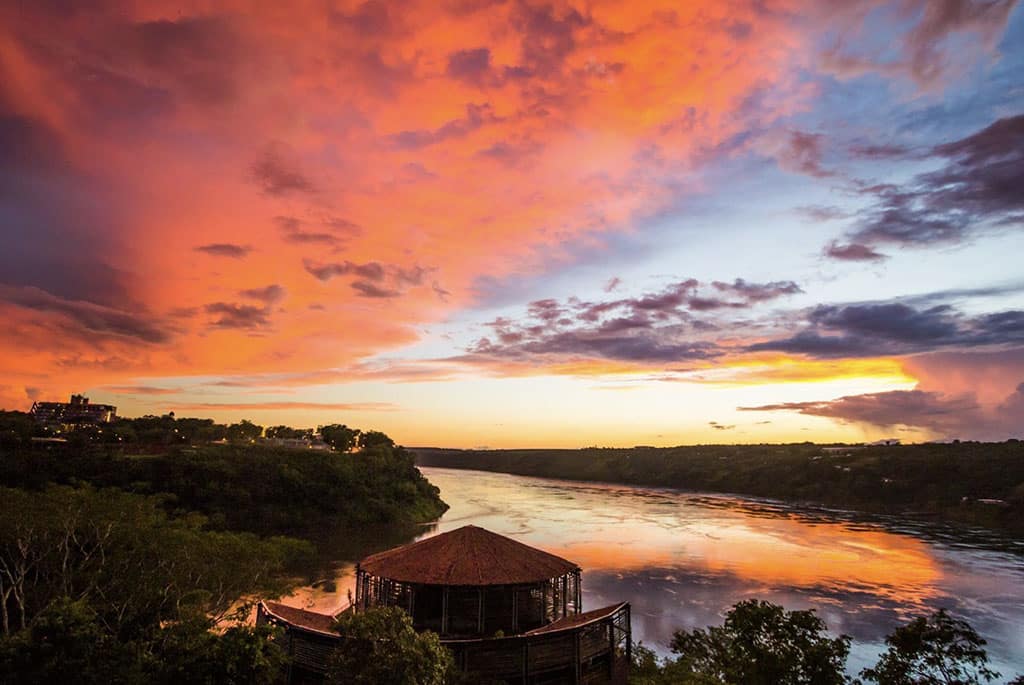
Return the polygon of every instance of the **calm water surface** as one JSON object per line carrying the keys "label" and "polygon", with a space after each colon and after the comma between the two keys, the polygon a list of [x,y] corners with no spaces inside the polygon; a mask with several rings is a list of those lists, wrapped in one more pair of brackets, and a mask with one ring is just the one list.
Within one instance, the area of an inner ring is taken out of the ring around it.
{"label": "calm water surface", "polygon": [[287,602],[327,613],[347,604],[355,561],[366,554],[471,523],[573,560],[583,568],[584,608],[595,608],[625,600],[632,603],[634,637],[665,654],[673,630],[718,624],[729,606],[745,598],[767,599],[793,609],[814,608],[833,631],[852,635],[851,672],[873,663],[887,632],[911,615],[943,606],[966,619],[988,640],[989,655],[1005,679],[1024,671],[1024,545],[979,532],[877,517],[867,519],[844,512],[816,510],[751,499],[649,488],[583,483],[452,469],[422,468],[451,508],[438,523],[412,531],[363,531],[357,539],[342,530],[333,548],[339,550],[329,579],[298,591]]}

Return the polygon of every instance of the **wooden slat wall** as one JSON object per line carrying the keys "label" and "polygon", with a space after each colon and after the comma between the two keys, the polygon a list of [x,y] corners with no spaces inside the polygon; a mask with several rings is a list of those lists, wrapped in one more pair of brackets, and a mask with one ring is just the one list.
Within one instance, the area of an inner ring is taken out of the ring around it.
{"label": "wooden slat wall", "polygon": [[[628,676],[629,642],[629,608],[627,604],[609,617],[573,629],[532,636],[514,636],[503,638],[442,642],[454,652],[459,668],[485,681],[506,681],[510,683],[545,682],[586,685],[625,685]],[[314,673],[323,673],[329,654],[341,639],[309,632],[272,619],[268,621],[285,628],[286,649],[293,657],[293,666]]]}

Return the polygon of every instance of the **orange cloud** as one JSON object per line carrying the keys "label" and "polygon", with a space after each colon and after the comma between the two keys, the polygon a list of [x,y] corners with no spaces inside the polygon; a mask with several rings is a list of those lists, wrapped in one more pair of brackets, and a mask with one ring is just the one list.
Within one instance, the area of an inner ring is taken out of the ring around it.
{"label": "orange cloud", "polygon": [[[539,269],[538,254],[559,260],[564,245],[610,230],[627,230],[636,218],[668,202],[675,179],[761,115],[745,105],[756,91],[791,92],[790,65],[806,39],[787,21],[792,3],[748,1],[699,5],[667,2],[574,4],[350,3],[328,13],[312,2],[266,7],[255,14],[218,3],[146,3],[59,13],[42,4],[0,10],[0,106],[28,132],[22,153],[43,192],[25,198],[25,216],[40,217],[56,205],[54,239],[24,247],[32,262],[13,281],[1,307],[11,328],[0,345],[1,369],[13,389],[0,400],[24,405],[20,386],[42,387],[50,394],[143,376],[219,373],[305,372],[341,366],[418,339],[417,327],[473,302],[477,278]],[[272,302],[255,302],[243,295],[275,284],[288,294]],[[84,187],[96,187],[95,197],[81,197]]]}

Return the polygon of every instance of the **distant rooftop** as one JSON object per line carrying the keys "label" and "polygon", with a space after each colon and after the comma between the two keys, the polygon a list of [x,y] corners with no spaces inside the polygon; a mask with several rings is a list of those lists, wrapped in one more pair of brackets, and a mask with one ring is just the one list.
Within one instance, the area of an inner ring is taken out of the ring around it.
{"label": "distant rooftop", "polygon": [[367,557],[360,564],[361,570],[372,575],[407,583],[428,585],[471,586],[510,585],[535,583],[578,571],[578,565],[570,561],[476,526],[468,525],[452,531]]}

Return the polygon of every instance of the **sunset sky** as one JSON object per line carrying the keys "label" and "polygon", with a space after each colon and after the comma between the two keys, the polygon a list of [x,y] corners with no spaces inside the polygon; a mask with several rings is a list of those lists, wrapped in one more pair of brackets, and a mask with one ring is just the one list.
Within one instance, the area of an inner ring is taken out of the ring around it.
{"label": "sunset sky", "polygon": [[0,408],[27,410],[35,399],[61,400],[80,390],[128,416],[163,413],[304,427],[333,422],[383,430],[405,445],[512,447],[754,442],[1024,437],[1024,10],[1013,0],[720,0],[713,2],[559,2],[439,0],[386,3],[37,0],[0,5]]}

